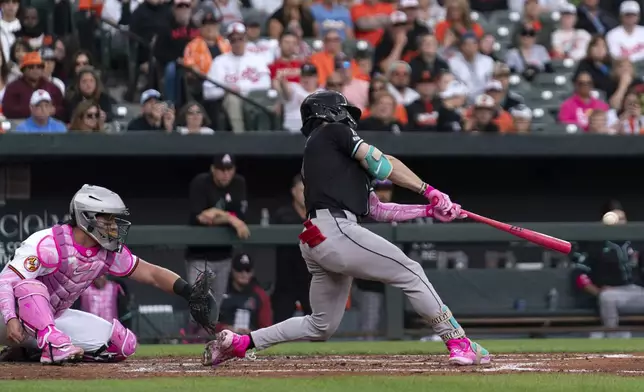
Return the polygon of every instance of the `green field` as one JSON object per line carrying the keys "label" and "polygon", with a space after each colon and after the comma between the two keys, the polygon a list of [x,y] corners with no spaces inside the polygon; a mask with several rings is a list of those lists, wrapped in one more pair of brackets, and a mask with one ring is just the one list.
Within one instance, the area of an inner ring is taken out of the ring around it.
{"label": "green field", "polygon": [[[216,392],[251,391],[342,392],[346,391],[367,392],[394,391],[398,392],[417,391],[462,392],[474,391],[479,392],[519,391],[523,392],[566,391],[576,392],[597,391],[644,391],[644,379],[640,377],[584,374],[541,373],[511,374],[475,374],[466,371],[454,375],[442,376],[326,376],[280,378],[250,377],[204,377],[77,381],[72,380],[0,381],[0,391],[102,391],[117,392],[201,391]],[[294,343],[277,346],[258,355],[293,355],[404,354],[444,354],[445,350],[441,343],[412,341],[394,342],[336,342],[321,343]],[[644,339],[615,340],[559,339],[536,340],[489,340],[480,342],[494,354],[506,353],[609,352],[613,353],[632,352],[644,352]],[[139,347],[137,357],[174,356],[199,356],[202,345],[148,345]],[[45,367],[35,366],[33,371],[45,371]]]}

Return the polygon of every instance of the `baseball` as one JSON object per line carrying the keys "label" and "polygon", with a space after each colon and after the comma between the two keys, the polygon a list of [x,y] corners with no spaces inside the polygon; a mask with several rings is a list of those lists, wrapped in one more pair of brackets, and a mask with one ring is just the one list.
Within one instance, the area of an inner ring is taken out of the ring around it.
{"label": "baseball", "polygon": [[611,211],[604,214],[602,220],[604,224],[609,225],[613,225],[619,222],[619,217],[617,213]]}

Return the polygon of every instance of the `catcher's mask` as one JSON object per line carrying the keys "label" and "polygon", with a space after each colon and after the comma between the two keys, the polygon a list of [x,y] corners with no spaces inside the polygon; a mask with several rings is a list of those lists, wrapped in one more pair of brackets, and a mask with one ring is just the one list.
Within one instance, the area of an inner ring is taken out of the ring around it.
{"label": "catcher's mask", "polygon": [[70,214],[72,218],[72,223],[81,229],[96,241],[106,250],[120,252],[126,240],[131,224],[130,222],[119,217],[129,215],[129,211],[123,202],[119,195],[105,188],[86,184],[75,194],[70,204]]}

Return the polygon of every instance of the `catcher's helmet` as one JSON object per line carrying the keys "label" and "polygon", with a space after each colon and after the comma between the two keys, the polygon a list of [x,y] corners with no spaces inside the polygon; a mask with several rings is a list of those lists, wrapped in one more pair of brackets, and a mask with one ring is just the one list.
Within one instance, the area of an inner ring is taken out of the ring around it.
{"label": "catcher's helmet", "polygon": [[302,132],[308,137],[306,129],[310,133],[309,127],[306,127],[306,123],[313,119],[319,119],[329,122],[338,122],[343,123],[355,130],[358,122],[361,116],[361,110],[349,103],[344,95],[336,91],[331,91],[325,90],[315,92],[303,100],[300,109],[301,116],[303,123]]}

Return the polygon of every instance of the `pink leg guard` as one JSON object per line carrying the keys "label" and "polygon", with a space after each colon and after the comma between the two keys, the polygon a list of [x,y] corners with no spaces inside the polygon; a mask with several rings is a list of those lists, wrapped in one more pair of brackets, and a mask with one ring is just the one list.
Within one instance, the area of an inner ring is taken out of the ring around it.
{"label": "pink leg guard", "polygon": [[41,350],[44,347],[47,337],[54,329],[54,321],[53,312],[49,303],[50,297],[48,290],[44,284],[35,280],[24,280],[14,286],[14,296],[17,298],[19,318],[23,321],[24,325],[36,335],[38,339],[38,346]]}
{"label": "pink leg guard", "polygon": [[118,320],[114,319],[111,337],[106,351],[110,361],[115,362],[124,360],[135,353],[137,346],[137,339],[135,334],[130,330],[124,327]]}

